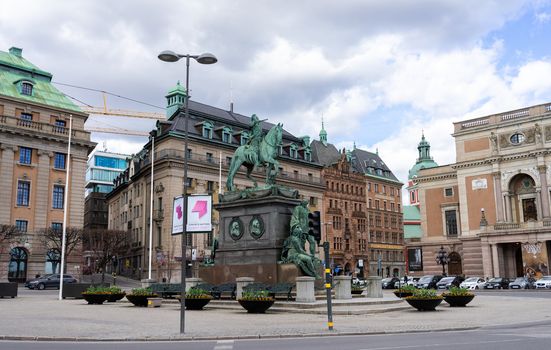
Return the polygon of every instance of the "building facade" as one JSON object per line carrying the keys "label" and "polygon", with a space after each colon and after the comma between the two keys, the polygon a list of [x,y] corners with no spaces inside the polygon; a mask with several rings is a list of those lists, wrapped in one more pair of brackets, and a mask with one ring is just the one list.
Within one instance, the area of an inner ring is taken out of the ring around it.
{"label": "building facade", "polygon": [[456,150],[456,163],[419,171],[418,181],[423,233],[420,246],[423,259],[423,273],[438,273],[443,269],[435,263],[435,254],[442,246],[447,251],[450,259],[447,272],[454,275],[514,277],[529,275],[536,277],[549,274],[549,256],[551,237],[550,192],[551,168],[549,170],[551,138],[551,104],[545,104],[454,123],[454,134]]}
{"label": "building facade", "polygon": [[311,145],[314,160],[325,166],[322,173],[326,186],[323,203],[322,219],[327,240],[330,244],[331,263],[334,274],[351,274],[361,277],[372,275],[389,276],[402,275],[405,270],[401,204],[401,184],[392,173],[377,153],[373,153],[355,148],[351,151],[338,151],[335,146],[327,142],[327,133],[322,126],[319,140],[314,140]]}
{"label": "building facade", "polygon": [[[214,204],[218,203],[218,193],[225,192],[225,180],[235,148],[246,143],[252,118],[189,100],[188,148],[184,154],[184,132],[185,122],[183,104],[187,97],[184,89],[179,84],[167,94],[167,121],[159,121],[153,133],[154,140],[153,235],[154,258],[152,276],[158,280],[179,281],[182,255],[180,236],[171,236],[173,199],[183,193],[184,156],[188,156],[188,194],[212,194]],[[127,257],[121,257],[118,264],[120,273],[138,278],[145,276],[148,263],[150,192],[151,153],[152,144],[151,139],[139,154],[131,160],[129,168],[115,180],[115,189],[107,195],[109,206],[109,228],[130,230],[132,238],[132,251]],[[310,201],[310,210],[317,210],[321,204],[324,185],[321,176],[322,166],[312,160],[309,137],[295,137],[284,130],[282,143],[279,148],[280,176],[276,179],[279,184],[298,189],[301,196]],[[214,240],[219,231],[217,214],[214,210],[213,225],[215,231],[211,234],[189,234],[187,244],[188,250],[184,255],[189,269],[187,275],[197,275],[197,269],[211,256]],[[244,166],[235,178],[235,184],[240,189],[253,186],[245,176]],[[264,182],[265,172],[262,168],[252,173],[260,185]],[[264,133],[273,125],[267,122],[261,122]]]}
{"label": "building facade", "polygon": [[115,178],[128,167],[128,158],[131,156],[115,153],[94,149],[90,155],[87,162],[86,177],[86,183],[85,185],[86,193],[84,209],[84,230],[99,230],[108,228],[108,207],[105,195],[113,189]]}
{"label": "building facade", "polygon": [[[0,209],[0,224],[15,225],[21,233],[17,238],[0,243],[0,278],[12,281],[23,281],[38,274],[50,273],[59,269],[60,252],[49,244],[39,232],[47,228],[62,230],[67,169],[70,163],[70,173],[67,227],[83,228],[85,171],[87,156],[95,145],[90,139],[90,133],[83,129],[87,116],[62,93],[51,84],[52,74],[38,68],[23,57],[21,49],[13,47],[7,52],[0,51],[0,184],[0,198],[4,204]],[[67,271],[75,274],[80,266],[80,254],[75,254],[67,257]],[[69,124],[72,115],[72,128],[71,159],[67,158],[68,148]]]}

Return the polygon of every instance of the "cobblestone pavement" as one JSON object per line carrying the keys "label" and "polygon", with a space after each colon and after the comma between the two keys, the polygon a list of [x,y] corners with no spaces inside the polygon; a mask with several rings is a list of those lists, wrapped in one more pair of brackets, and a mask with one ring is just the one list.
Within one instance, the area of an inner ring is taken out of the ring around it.
{"label": "cobblestone pavement", "polygon": [[[248,314],[241,308],[216,307],[216,303],[211,303],[204,311],[186,311],[186,335],[179,334],[179,304],[166,302],[161,308],[138,308],[127,302],[107,303],[100,305],[89,305],[83,300],[57,300],[55,294],[50,291],[36,291],[36,293],[22,293],[16,299],[0,299],[0,339],[28,338],[47,339],[75,339],[120,340],[198,338],[228,338],[295,336],[338,334],[361,334],[391,332],[404,332],[463,329],[485,326],[551,320],[551,304],[546,299],[479,295],[465,308],[451,308],[444,302],[433,312],[419,312],[412,308],[372,314],[354,315],[334,315],[334,332],[327,331],[327,318],[324,314],[275,312],[263,314]],[[388,308],[396,308],[396,304],[389,304]],[[354,305],[344,307],[354,309]],[[379,309],[385,306],[377,305]]]}

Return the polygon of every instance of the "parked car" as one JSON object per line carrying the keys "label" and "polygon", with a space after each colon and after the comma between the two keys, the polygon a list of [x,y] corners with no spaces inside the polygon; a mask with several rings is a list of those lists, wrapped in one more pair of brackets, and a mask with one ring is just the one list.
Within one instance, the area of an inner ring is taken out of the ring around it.
{"label": "parked car", "polygon": [[483,278],[479,277],[470,277],[466,279],[460,284],[460,288],[465,288],[471,290],[479,289],[483,288],[486,282]]}
{"label": "parked car", "polygon": [[[60,274],[48,274],[25,282],[25,287],[32,289],[37,289],[42,290],[46,288],[59,288],[60,278]],[[63,283],[76,283],[77,281],[73,276],[69,275],[63,275]]]}
{"label": "parked car", "polygon": [[436,285],[436,289],[449,289],[453,286],[457,287],[463,282],[464,278],[460,276],[449,276],[441,279]]}
{"label": "parked car", "polygon": [[[408,285],[415,286],[419,278],[416,278],[409,276],[404,276],[399,279],[399,281],[395,282],[394,288],[399,288],[407,284]],[[407,283],[406,281],[406,277],[407,277]]]}
{"label": "parked car", "polygon": [[388,278],[382,279],[382,288],[385,289],[393,289],[396,282],[400,280],[396,277],[390,277]]}
{"label": "parked car", "polygon": [[436,289],[436,284],[444,277],[441,275],[425,275],[419,279],[417,286],[417,288],[422,289]]}
{"label": "parked car", "polygon": [[543,276],[543,277],[535,282],[535,288],[538,289],[547,288],[551,288],[551,276]]}
{"label": "parked car", "polygon": [[491,279],[484,285],[484,289],[508,289],[510,281],[508,278],[507,278],[496,277]]}
{"label": "parked car", "polygon": [[509,283],[509,288],[512,289],[530,289],[535,288],[535,281],[533,278],[519,277],[513,281]]}

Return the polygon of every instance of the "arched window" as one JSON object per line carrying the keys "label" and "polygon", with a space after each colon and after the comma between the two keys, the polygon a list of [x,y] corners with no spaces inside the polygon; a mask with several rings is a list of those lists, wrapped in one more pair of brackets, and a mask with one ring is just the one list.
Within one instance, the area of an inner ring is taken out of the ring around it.
{"label": "arched window", "polygon": [[11,282],[26,282],[27,266],[27,261],[28,257],[27,253],[25,249],[20,247],[16,247],[10,250],[10,260],[8,270],[8,280]]}
{"label": "arched window", "polygon": [[202,136],[205,138],[212,139],[213,129],[213,124],[207,121],[205,121],[202,126]]}
{"label": "arched window", "polygon": [[45,273],[49,274],[58,273],[60,272],[61,255],[58,249],[51,249],[46,253],[46,258]]}
{"label": "arched window", "polygon": [[225,126],[222,131],[222,141],[225,143],[232,143],[232,129],[229,127]]}

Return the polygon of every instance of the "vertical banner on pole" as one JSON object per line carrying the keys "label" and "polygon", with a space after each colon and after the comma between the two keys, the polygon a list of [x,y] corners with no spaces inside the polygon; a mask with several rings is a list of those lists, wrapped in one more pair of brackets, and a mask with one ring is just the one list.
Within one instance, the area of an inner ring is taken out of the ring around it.
{"label": "vertical banner on pole", "polygon": [[172,221],[172,235],[177,235],[183,233],[184,223],[184,200],[182,196],[174,198],[173,204]]}
{"label": "vertical banner on pole", "polygon": [[187,223],[186,232],[191,233],[203,233],[212,231],[212,195],[192,195],[187,197]]}

